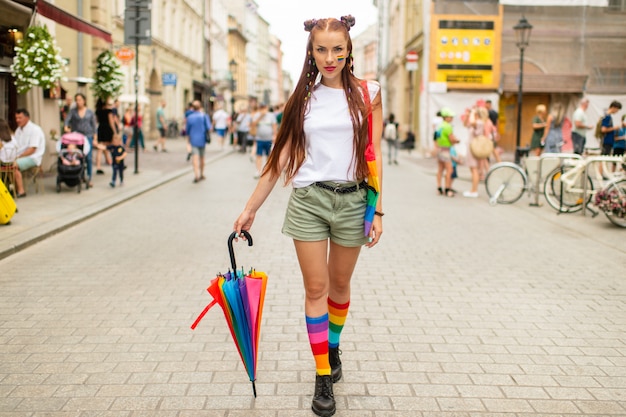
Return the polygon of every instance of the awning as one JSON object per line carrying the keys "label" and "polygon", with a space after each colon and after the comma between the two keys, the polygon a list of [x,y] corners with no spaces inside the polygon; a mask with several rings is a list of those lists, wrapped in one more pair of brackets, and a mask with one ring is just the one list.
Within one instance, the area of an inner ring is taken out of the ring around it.
{"label": "awning", "polygon": [[62,25],[83,33],[98,37],[109,43],[112,43],[112,34],[101,28],[56,6],[44,0],[37,0],[35,7],[36,7],[36,12]]}
{"label": "awning", "polygon": [[[525,73],[523,77],[523,83],[522,87],[524,93],[582,93],[586,90],[587,74],[561,74]],[[518,79],[518,73],[506,73],[502,73],[501,84],[501,90],[505,92],[517,92],[519,88]]]}

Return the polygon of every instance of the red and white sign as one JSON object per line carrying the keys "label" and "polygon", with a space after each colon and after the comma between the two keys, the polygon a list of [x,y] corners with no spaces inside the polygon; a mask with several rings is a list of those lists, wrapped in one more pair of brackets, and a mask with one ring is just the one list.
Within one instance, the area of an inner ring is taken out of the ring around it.
{"label": "red and white sign", "polygon": [[405,69],[408,71],[417,71],[418,69],[418,53],[415,51],[408,51],[406,55],[406,60]]}
{"label": "red and white sign", "polygon": [[115,52],[116,57],[123,63],[128,63],[134,59],[135,57],[135,53],[133,49],[126,47],[122,47]]}

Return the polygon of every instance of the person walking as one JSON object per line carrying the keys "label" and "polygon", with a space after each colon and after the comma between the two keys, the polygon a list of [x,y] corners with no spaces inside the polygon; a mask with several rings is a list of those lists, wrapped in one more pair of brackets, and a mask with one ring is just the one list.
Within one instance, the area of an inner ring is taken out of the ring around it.
{"label": "person walking", "polygon": [[243,107],[238,114],[236,120],[236,124],[238,143],[240,147],[239,153],[246,153],[248,137],[249,132],[250,128],[251,117],[248,111],[247,107]]}
{"label": "person walking", "polygon": [[113,189],[116,185],[116,179],[119,174],[119,185],[122,186],[124,185],[124,174],[125,164],[124,160],[127,155],[126,151],[122,143],[122,139],[120,134],[115,134],[110,145],[108,146],[108,150],[111,156],[112,160],[111,166],[112,168],[112,177],[110,185]]}
{"label": "person walking", "polygon": [[95,163],[96,165],[96,174],[102,175],[104,172],[101,168],[101,162],[102,156],[104,156],[107,164],[111,165],[111,158],[106,147],[111,144],[114,134],[118,133],[117,130],[118,127],[112,110],[113,106],[113,102],[110,98],[104,99],[98,98],[96,105],[96,116],[98,124],[97,131],[97,136],[95,142],[95,146],[97,150]]}
{"label": "person walking", "polygon": [[573,122],[574,124],[572,132],[573,152],[582,156],[585,147],[587,130],[595,128],[593,125],[588,124],[586,113],[589,105],[589,99],[583,98],[574,112],[573,117]]}
{"label": "person walking", "polygon": [[388,163],[391,164],[393,163],[397,165],[398,163],[397,159],[398,151],[398,125],[395,121],[395,115],[391,113],[385,126],[383,136],[386,141],[388,145],[389,157]]}
{"label": "person walking", "polygon": [[[140,145],[142,151],[145,151],[145,147],[143,131],[142,132],[143,117],[141,113],[141,106],[137,106],[137,111],[133,111],[133,115],[131,121],[133,128],[133,134],[132,139],[130,144],[130,148],[133,149]],[[135,123],[136,127],[137,134],[135,136]]]}
{"label": "person walking", "polygon": [[305,321],[316,369],[315,387],[311,408],[317,416],[332,416],[336,409],[332,385],[342,377],[342,365],[339,356],[340,338],[350,303],[350,282],[362,245],[371,248],[377,244],[382,234],[382,195],[378,200],[372,228],[368,236],[364,236],[364,219],[368,170],[364,153],[368,142],[368,113],[372,112],[372,139],[379,177],[382,182],[382,108],[379,83],[368,80],[366,89],[353,72],[352,42],[348,32],[355,22],[353,16],[344,16],[340,20],[333,18],[307,20],[304,25],[309,34],[305,62],[295,90],[287,102],[275,145],[255,189],[233,227],[239,237],[242,230],[250,230],[257,212],[283,173],[292,188],[282,232],[293,239],[302,275],[305,292]]}
{"label": "person walking", "polygon": [[277,130],[277,125],[275,115],[268,110],[268,106],[266,103],[262,103],[259,108],[257,119],[256,160],[256,170],[255,179],[259,178],[263,169],[263,158],[269,157],[272,145],[276,136]]}
{"label": "person walking", "polygon": [[186,121],[186,129],[191,147],[193,169],[194,171],[194,184],[205,179],[204,173],[204,161],[206,142],[206,133],[212,129],[211,121],[208,115],[202,110],[202,106],[200,100],[196,100],[192,102],[193,112],[188,115]]}
{"label": "person walking", "polygon": [[532,125],[533,133],[531,138],[530,151],[532,153],[536,156],[540,156],[543,149],[542,138],[543,138],[546,126],[547,110],[545,105],[541,104],[536,106],[536,113],[532,120]]}
{"label": "person walking", "polygon": [[565,108],[561,103],[557,102],[552,107],[551,111],[546,120],[546,126],[541,142],[544,147],[544,152],[549,153],[560,153],[563,142],[563,131],[562,133],[563,122],[565,118]]}
{"label": "person walking", "polygon": [[90,188],[92,185],[92,152],[94,140],[94,136],[97,131],[96,117],[93,111],[87,107],[87,104],[85,95],[81,93],[77,93],[74,97],[75,105],[70,107],[68,114],[64,122],[64,130],[67,132],[77,132],[83,134],[89,143],[89,152],[85,155],[87,176]]}
{"label": "person walking", "polygon": [[223,107],[220,103],[217,110],[213,113],[212,118],[214,129],[218,136],[218,142],[221,150],[225,149],[224,148],[226,134],[229,126],[230,115],[223,109]]}
{"label": "person walking", "polygon": [[159,137],[156,143],[153,147],[154,151],[157,152],[159,151],[159,144],[162,152],[167,152],[165,147],[166,141],[166,131],[167,125],[165,117],[165,113],[166,101],[162,99],[161,104],[156,111],[156,126],[159,133]]}
{"label": "person walking", "polygon": [[486,173],[485,167],[488,163],[488,158],[477,158],[471,153],[470,144],[472,140],[480,136],[492,137],[495,131],[495,127],[490,119],[488,111],[486,107],[476,107],[471,110],[468,119],[467,126],[469,130],[470,138],[467,145],[466,156],[466,165],[470,168],[471,176],[471,190],[463,192],[463,196],[469,198],[478,198],[478,188],[482,172]]}

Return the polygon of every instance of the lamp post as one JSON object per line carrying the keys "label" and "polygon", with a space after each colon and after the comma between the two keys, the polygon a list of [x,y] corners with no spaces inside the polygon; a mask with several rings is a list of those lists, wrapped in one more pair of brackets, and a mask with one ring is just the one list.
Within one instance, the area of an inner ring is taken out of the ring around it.
{"label": "lamp post", "polygon": [[521,126],[522,103],[523,101],[522,97],[523,87],[523,72],[524,50],[528,46],[531,33],[533,26],[528,22],[524,16],[518,22],[514,27],[516,39],[516,44],[520,51],[520,66],[519,75],[517,111],[517,127],[516,138],[515,161],[518,165],[520,162],[520,148]]}
{"label": "lamp post", "polygon": [[237,62],[233,59],[229,63],[229,69],[231,77],[230,80],[231,102],[231,114],[233,118],[235,114],[235,99],[236,83],[236,79],[235,75],[236,75],[238,66]]}

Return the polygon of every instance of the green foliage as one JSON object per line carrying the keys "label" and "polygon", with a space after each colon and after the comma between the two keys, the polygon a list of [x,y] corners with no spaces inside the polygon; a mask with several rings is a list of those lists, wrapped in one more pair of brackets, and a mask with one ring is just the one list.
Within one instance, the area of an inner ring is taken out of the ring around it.
{"label": "green foliage", "polygon": [[65,68],[65,64],[60,54],[60,50],[56,45],[55,41],[50,34],[46,26],[31,26],[26,31],[23,39],[19,41],[15,47],[15,55],[11,69],[15,77],[15,84],[19,93],[24,94],[34,86],[39,86],[45,88],[51,88],[60,79]]}
{"label": "green foliage", "polygon": [[96,67],[94,77],[95,83],[91,86],[97,99],[98,98],[104,101],[110,97],[115,97],[119,95],[123,86],[123,79],[124,75],[120,69],[120,66],[114,54],[109,50],[105,50],[96,58]]}

